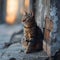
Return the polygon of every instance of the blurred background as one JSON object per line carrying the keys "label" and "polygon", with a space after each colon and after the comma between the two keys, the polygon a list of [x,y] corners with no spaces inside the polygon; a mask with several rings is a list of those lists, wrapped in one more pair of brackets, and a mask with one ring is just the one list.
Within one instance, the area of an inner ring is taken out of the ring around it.
{"label": "blurred background", "polygon": [[[22,27],[21,21],[23,10],[26,6],[27,7],[28,4],[29,6],[28,2],[30,1],[25,0],[27,1],[27,3],[23,1],[26,1],[24,0],[0,0],[0,60],[6,60],[10,58],[6,56],[8,54],[5,52],[9,51],[8,55],[9,54],[11,53],[12,55],[13,56],[18,54],[14,53],[19,51],[16,51],[21,49],[19,48],[21,48],[19,43],[14,44],[16,45],[12,44],[15,45],[12,47],[8,48],[10,47],[7,48],[4,48],[5,44],[5,43],[9,43],[12,41],[10,41],[13,34],[19,31],[23,30],[23,25]],[[18,40],[20,41],[21,39],[21,37],[23,37],[22,33],[19,35],[15,36],[14,40]],[[15,46],[15,48],[13,48],[14,46]],[[17,38],[18,38],[19,39],[17,39]],[[9,50],[8,51],[8,49],[9,49]],[[14,50],[15,50],[15,51],[14,52]],[[13,53],[12,54],[12,52],[13,52]],[[6,55],[5,56],[5,54],[6,54]]]}
{"label": "blurred background", "polygon": [[17,32],[23,29],[23,27],[21,23],[21,19],[23,14],[23,10],[26,9],[27,9],[27,12],[29,10],[30,0],[0,0],[0,42],[2,43],[3,42],[4,43],[10,40],[11,37],[13,33]]}
{"label": "blurred background", "polygon": [[23,11],[23,9],[28,8],[29,4],[29,0],[0,0],[0,23],[12,24],[16,23],[20,23],[21,21],[21,20],[22,16],[21,18]]}

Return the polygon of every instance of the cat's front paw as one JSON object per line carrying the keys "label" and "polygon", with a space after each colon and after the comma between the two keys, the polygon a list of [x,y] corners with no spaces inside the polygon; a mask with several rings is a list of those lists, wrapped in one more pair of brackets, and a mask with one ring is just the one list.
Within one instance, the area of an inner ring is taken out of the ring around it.
{"label": "cat's front paw", "polygon": [[25,48],[29,47],[28,46],[28,44],[27,40],[23,40],[22,42],[22,46]]}
{"label": "cat's front paw", "polygon": [[26,54],[32,53],[32,47],[31,46],[27,46],[26,50],[25,51]]}

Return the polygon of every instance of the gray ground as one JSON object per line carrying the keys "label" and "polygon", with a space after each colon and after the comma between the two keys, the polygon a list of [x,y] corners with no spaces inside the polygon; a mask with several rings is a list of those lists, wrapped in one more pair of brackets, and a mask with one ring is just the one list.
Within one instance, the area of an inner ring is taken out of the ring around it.
{"label": "gray ground", "polygon": [[19,43],[22,41],[20,41],[23,36],[22,34],[18,35],[17,34],[13,40],[19,40],[19,42],[11,44],[8,48],[4,48],[6,42],[9,43],[10,41],[10,39],[13,33],[23,29],[22,25],[21,24],[17,25],[10,26],[5,24],[1,24],[3,25],[0,25],[0,60],[9,60],[11,58],[16,58],[16,60],[45,60],[47,58],[47,54],[43,51],[35,53],[27,54],[25,54],[24,49],[22,46],[23,45]]}

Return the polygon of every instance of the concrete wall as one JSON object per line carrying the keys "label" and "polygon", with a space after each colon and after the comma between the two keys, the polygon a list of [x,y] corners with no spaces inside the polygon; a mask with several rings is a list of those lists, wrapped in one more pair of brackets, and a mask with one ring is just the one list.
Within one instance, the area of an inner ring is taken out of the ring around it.
{"label": "concrete wall", "polygon": [[49,8],[50,4],[50,0],[40,0],[36,1],[36,19],[38,26],[42,28],[43,29],[45,25],[44,23],[46,22],[44,20],[47,14],[49,17],[49,11],[48,13],[50,6]]}
{"label": "concrete wall", "polygon": [[51,34],[51,43],[52,43],[51,47],[51,51],[54,56],[54,52],[55,54],[60,48],[60,25],[59,27],[60,23],[60,16],[59,18],[60,14],[59,11],[60,13],[60,7],[59,0],[51,0],[50,4],[51,2],[50,11],[50,18],[52,19],[53,23],[53,30]]}
{"label": "concrete wall", "polygon": [[[44,18],[44,7],[42,3],[42,0],[38,0],[37,2],[36,0],[36,19],[38,26],[42,28],[42,22]],[[43,19],[42,17],[43,15]]]}
{"label": "concrete wall", "polygon": [[[0,0],[0,15],[1,13],[0,17],[1,21],[2,21],[6,22],[6,18],[5,20],[6,14],[6,9],[7,3],[6,5],[7,1],[8,0]],[[16,23],[20,23],[21,21],[20,22],[21,18],[21,15],[20,10],[24,5],[23,6],[24,0],[18,0],[19,4],[18,5],[19,7],[17,12],[17,16]]]}
{"label": "concrete wall", "polygon": [[45,29],[45,18],[47,15],[50,19],[51,21],[52,19],[53,25],[53,29],[50,33],[50,40],[48,41],[51,41],[50,45],[47,41],[47,44],[44,40],[43,42],[44,46],[43,44],[44,51],[45,50],[49,56],[54,55],[60,48],[60,5],[59,0],[37,0],[36,3],[36,20],[39,27],[43,30],[44,27]]}
{"label": "concrete wall", "polygon": [[[50,10],[50,0],[37,0],[36,3],[36,17],[35,17],[38,25],[42,30],[42,32],[44,27],[45,29],[45,17],[48,16],[49,18]],[[49,55],[51,55],[51,46],[48,45],[45,41],[44,39],[43,44],[43,48],[45,52]],[[48,52],[49,52],[49,53],[48,54]]]}

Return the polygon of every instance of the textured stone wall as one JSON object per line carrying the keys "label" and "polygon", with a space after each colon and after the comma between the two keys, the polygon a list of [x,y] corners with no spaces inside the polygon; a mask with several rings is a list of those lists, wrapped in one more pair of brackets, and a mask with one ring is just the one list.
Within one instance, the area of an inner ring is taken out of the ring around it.
{"label": "textured stone wall", "polygon": [[60,1],[58,0],[56,2],[57,11],[58,19],[57,23],[58,21],[57,26],[57,39],[60,43],[60,2],[59,4]]}
{"label": "textured stone wall", "polygon": [[36,2],[36,20],[38,24],[38,26],[42,28],[42,30],[45,26],[44,22],[45,24],[45,20],[44,20],[47,14],[49,17],[49,12],[50,4],[50,0],[39,0],[37,1]]}
{"label": "textured stone wall", "polygon": [[38,26],[42,28],[42,20],[45,19],[41,17],[43,16],[44,18],[44,11],[43,7],[42,0],[38,0],[37,2],[36,0],[36,19]]}
{"label": "textured stone wall", "polygon": [[57,11],[56,2],[55,1],[51,1],[50,12],[50,17],[53,22],[53,30],[51,36],[52,40],[56,39],[57,33],[57,29],[58,25],[57,27],[58,22],[58,18]]}
{"label": "textured stone wall", "polygon": [[59,27],[60,23],[60,19],[59,21],[60,18],[59,15],[60,15],[59,11],[60,7],[59,8],[60,4],[59,6],[59,0],[51,0],[50,13],[50,17],[53,22],[53,29],[51,33],[51,43],[52,43],[51,47],[51,51],[54,56],[54,53],[58,51],[60,48],[60,25]]}
{"label": "textured stone wall", "polygon": [[[40,0],[36,1],[36,19],[38,26],[42,28],[42,31],[44,27],[45,29],[45,17],[47,16],[52,20],[53,24],[53,29],[50,33],[50,39],[51,43],[49,45],[48,41],[47,44],[44,40],[43,45],[44,43],[43,47],[45,51],[46,51],[49,56],[54,55],[60,48],[60,5],[59,0]],[[48,23],[47,22],[47,24],[48,24]]]}

